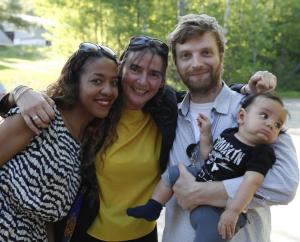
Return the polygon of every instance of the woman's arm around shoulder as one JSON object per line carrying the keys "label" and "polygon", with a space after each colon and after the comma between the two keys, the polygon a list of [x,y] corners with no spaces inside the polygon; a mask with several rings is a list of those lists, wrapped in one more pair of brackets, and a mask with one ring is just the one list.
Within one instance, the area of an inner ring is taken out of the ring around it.
{"label": "woman's arm around shoulder", "polygon": [[1,121],[0,126],[0,166],[1,166],[10,159],[25,148],[29,144],[30,140],[34,137],[35,133],[29,129],[24,120],[20,114],[16,114],[8,117]]}

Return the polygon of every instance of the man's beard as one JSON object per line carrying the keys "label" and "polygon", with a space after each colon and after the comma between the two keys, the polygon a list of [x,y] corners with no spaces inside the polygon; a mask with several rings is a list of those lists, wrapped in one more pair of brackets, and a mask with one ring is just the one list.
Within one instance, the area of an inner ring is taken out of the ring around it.
{"label": "man's beard", "polygon": [[185,84],[189,89],[190,92],[194,93],[205,94],[210,92],[216,88],[221,79],[221,69],[222,71],[221,65],[220,65],[215,72],[210,73],[209,77],[206,78],[198,81],[199,85],[194,85],[192,84],[196,82],[188,80]]}

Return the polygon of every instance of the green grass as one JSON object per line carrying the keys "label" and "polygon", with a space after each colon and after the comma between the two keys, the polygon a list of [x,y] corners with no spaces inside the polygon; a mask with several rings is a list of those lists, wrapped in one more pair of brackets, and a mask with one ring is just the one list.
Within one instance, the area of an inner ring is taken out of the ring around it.
{"label": "green grass", "polygon": [[30,86],[37,90],[42,90],[46,88],[50,83],[56,80],[59,74],[62,67],[67,58],[56,56],[51,55],[51,49],[48,47],[22,47],[18,46],[16,47],[12,47],[0,48],[0,82],[4,85],[7,90],[11,90],[13,88],[17,85],[22,84]]}
{"label": "green grass", "polygon": [[282,97],[286,98],[297,99],[295,98],[300,99],[300,92],[298,91],[278,91],[277,93]]}
{"label": "green grass", "polygon": [[[65,57],[54,55],[50,47],[17,46],[12,47],[0,47],[0,83],[4,84],[5,88],[9,90],[20,84],[28,85],[36,90],[44,90],[48,85],[56,80],[68,56]],[[300,98],[300,91],[280,91],[279,89],[278,94],[284,98]],[[175,86],[179,86],[179,84],[175,82],[169,81],[168,83]]]}
{"label": "green grass", "polygon": [[25,46],[7,46],[9,47],[4,46],[0,46],[0,53],[1,59],[4,58],[4,59],[9,58],[7,59],[14,58],[15,58],[27,60],[35,60],[43,58],[47,56],[47,55],[46,51],[50,48],[45,47]]}

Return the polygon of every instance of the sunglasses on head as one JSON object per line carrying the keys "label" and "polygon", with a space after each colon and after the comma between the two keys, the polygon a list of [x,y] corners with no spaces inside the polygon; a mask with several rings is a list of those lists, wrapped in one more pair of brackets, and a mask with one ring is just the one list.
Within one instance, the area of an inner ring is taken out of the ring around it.
{"label": "sunglasses on head", "polygon": [[135,36],[131,38],[128,47],[128,49],[133,48],[139,48],[155,46],[159,46],[166,55],[168,55],[169,49],[169,47],[162,41],[158,39],[149,37],[147,36]]}
{"label": "sunglasses on head", "polygon": [[84,42],[79,45],[79,50],[88,53],[98,53],[102,54],[107,57],[117,62],[117,56],[115,52],[113,50],[106,46],[102,45],[100,45],[88,42]]}

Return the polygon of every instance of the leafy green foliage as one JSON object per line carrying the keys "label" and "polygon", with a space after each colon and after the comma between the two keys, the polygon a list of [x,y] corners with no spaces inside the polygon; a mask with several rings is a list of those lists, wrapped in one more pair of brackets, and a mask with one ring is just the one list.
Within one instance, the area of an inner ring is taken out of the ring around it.
{"label": "leafy green foliage", "polygon": [[29,27],[30,24],[26,21],[21,18],[18,14],[24,13],[26,9],[24,9],[19,0],[1,0],[0,5],[0,29],[2,28],[1,23],[5,21],[6,21],[13,24],[18,27],[25,28]]}
{"label": "leafy green foliage", "polygon": [[[196,13],[205,13],[216,17],[220,23],[226,30],[227,47],[226,49],[223,78],[228,82],[246,82],[253,73],[258,70],[269,70],[278,76],[279,87],[283,90],[291,89],[300,91],[300,84],[299,80],[300,68],[300,7],[299,0],[188,0],[154,0],[150,1],[141,0],[32,0],[35,4],[35,12],[41,16],[56,20],[56,27],[49,27],[53,45],[58,53],[72,53],[82,41],[98,42],[113,47],[120,55],[132,35],[144,34],[166,40],[167,34],[175,27],[179,14]],[[170,60],[170,67],[168,71],[168,78],[171,82],[180,87],[180,81],[173,63]]]}

